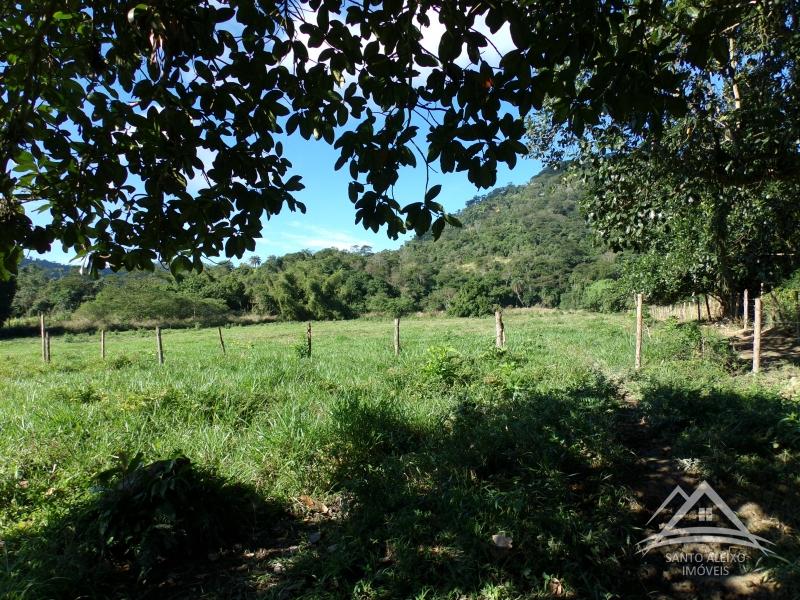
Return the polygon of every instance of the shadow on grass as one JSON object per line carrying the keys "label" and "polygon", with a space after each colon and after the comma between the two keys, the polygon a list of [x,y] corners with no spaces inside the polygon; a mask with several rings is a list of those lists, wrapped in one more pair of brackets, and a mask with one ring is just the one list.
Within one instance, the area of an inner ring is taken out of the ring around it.
{"label": "shadow on grass", "polygon": [[653,446],[668,447],[673,459],[683,459],[695,481],[706,479],[740,515],[749,529],[775,543],[772,548],[778,557],[759,557],[759,566],[774,568],[773,577],[782,584],[782,592],[791,596],[800,585],[800,543],[796,532],[800,526],[800,407],[797,402],[762,390],[734,391],[723,389],[694,389],[689,385],[682,387],[653,384],[645,386],[639,409],[649,426]]}
{"label": "shadow on grass", "polygon": [[217,560],[241,549],[241,544],[259,542],[275,547],[275,533],[292,526],[283,507],[262,499],[251,488],[229,482],[208,471],[196,468],[187,458],[181,457],[144,464],[138,455],[130,459],[124,459],[112,469],[98,476],[94,493],[88,501],[73,507],[65,515],[49,520],[44,528],[31,533],[24,531],[5,538],[6,564],[0,574],[0,598],[146,598],[199,597],[208,588],[232,591],[232,579]]}
{"label": "shadow on grass", "polygon": [[[576,598],[647,597],[651,584],[640,580],[635,544],[649,515],[635,509],[632,497],[640,473],[635,454],[642,451],[621,434],[617,391],[599,376],[547,396],[503,381],[452,386],[455,407],[439,419],[415,418],[394,402],[374,400],[354,393],[334,406],[315,467],[343,506],[311,522],[290,518],[281,507],[179,460],[119,467],[102,494],[27,538],[21,534],[6,540],[9,550],[22,549],[7,569],[12,587],[8,597],[242,598],[545,598],[569,594]],[[746,500],[759,503],[765,513],[796,529],[799,473],[800,419],[795,405],[776,396],[647,384],[638,409],[649,424],[650,436],[638,441],[671,446],[674,457],[698,458],[707,478],[736,509]],[[796,565],[796,537],[766,532],[779,554]],[[779,563],[777,574],[789,591],[797,581],[791,564]],[[164,479],[175,482],[175,494],[161,491]],[[252,560],[242,558],[253,548],[261,549]],[[106,541],[109,530],[115,531],[115,543]],[[161,530],[164,514],[172,529]]]}
{"label": "shadow on grass", "polygon": [[[661,592],[675,598],[789,598],[797,587],[798,540],[792,533],[798,525],[800,430],[796,404],[763,392],[749,393],[653,385],[646,389],[639,411],[650,424],[643,446],[631,447],[618,426],[622,411],[613,399],[615,390],[603,381],[552,395],[516,393],[502,399],[471,400],[466,394],[455,410],[434,429],[417,429],[390,405],[352,402],[337,415],[339,447],[329,449],[334,462],[333,486],[350,500],[345,519],[324,524],[319,543],[303,547],[269,597],[375,597],[398,598],[553,597],[568,592],[579,598],[642,597]],[[648,447],[671,446],[674,457],[698,458],[703,474],[758,533],[777,543],[775,549],[782,559],[762,560],[752,566],[769,567],[782,588],[762,587],[744,595],[720,595],[713,585],[682,595],[668,581],[645,577],[642,558],[635,554],[635,544],[655,507],[633,508],[632,492],[642,485],[642,467],[635,457]],[[495,535],[513,539],[510,548],[498,547]]]}
{"label": "shadow on grass", "polygon": [[[774,368],[786,364],[800,365],[800,338],[794,328],[777,326],[768,328],[762,331],[760,361],[762,369]],[[752,363],[753,331],[749,330],[740,333],[731,339],[731,346],[739,354],[740,360],[745,368],[749,368]]]}
{"label": "shadow on grass", "polygon": [[416,428],[392,404],[352,400],[333,411],[336,445],[330,448],[333,487],[348,501],[343,518],[322,524],[320,541],[301,550],[268,597],[365,597],[400,598],[431,597],[549,597],[550,593],[571,590],[583,598],[603,598],[610,590],[639,589],[633,578],[622,583],[631,555],[631,520],[626,487],[615,485],[614,478],[630,458],[614,440],[613,394],[604,386],[579,388],[556,396],[516,393],[505,399],[471,399],[467,390],[456,408],[432,427]]}

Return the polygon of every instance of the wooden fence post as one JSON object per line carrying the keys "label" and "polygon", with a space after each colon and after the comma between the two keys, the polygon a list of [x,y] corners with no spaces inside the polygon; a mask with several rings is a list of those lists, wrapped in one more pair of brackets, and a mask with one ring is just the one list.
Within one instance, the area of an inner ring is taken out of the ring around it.
{"label": "wooden fence post", "polygon": [[400,318],[394,318],[394,351],[396,356],[400,354],[401,349],[400,342]]}
{"label": "wooden fence post", "polygon": [[643,293],[636,293],[636,330],[635,353],[635,369],[638,370],[641,368],[642,332],[643,326]]}
{"label": "wooden fence post", "polygon": [[51,355],[50,336],[49,331],[45,330],[45,360],[46,364],[51,362]]}
{"label": "wooden fence post", "polygon": [[218,327],[218,332],[219,340],[221,347],[223,355],[227,354],[226,353],[226,350],[221,327]]}
{"label": "wooden fence post", "polygon": [[746,288],[743,293],[743,329],[747,329],[749,322],[749,304],[748,291]]}
{"label": "wooden fence post", "polygon": [[753,343],[753,362],[752,369],[753,373],[758,373],[760,369],[761,338],[762,328],[762,310],[761,297],[759,296],[755,298],[754,307],[754,320]]}
{"label": "wooden fence post", "polygon": [[495,313],[496,337],[496,347],[501,348],[505,345],[505,337],[504,324],[502,318],[502,313],[500,310],[496,310]]}
{"label": "wooden fence post", "polygon": [[44,315],[43,313],[40,313],[40,326],[41,348],[42,359],[46,364],[47,360],[46,335]]}
{"label": "wooden fence post", "polygon": [[101,328],[100,333],[100,347],[101,359],[105,360],[106,356],[105,337],[105,330]]}
{"label": "wooden fence post", "polygon": [[308,322],[307,327],[307,355],[310,359],[312,352],[312,327],[311,322]]}
{"label": "wooden fence post", "polygon": [[164,363],[163,347],[162,343],[161,330],[159,326],[156,326],[156,331],[157,353],[158,363],[162,366]]}

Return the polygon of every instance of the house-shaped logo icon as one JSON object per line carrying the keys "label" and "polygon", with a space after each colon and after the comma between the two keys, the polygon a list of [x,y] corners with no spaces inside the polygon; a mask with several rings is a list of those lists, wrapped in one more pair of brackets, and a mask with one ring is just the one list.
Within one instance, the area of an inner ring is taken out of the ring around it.
{"label": "house-shaped logo icon", "polygon": [[[668,522],[659,532],[649,536],[637,543],[639,553],[645,554],[655,548],[665,546],[698,543],[714,543],[735,545],[757,549],[765,554],[774,553],[762,544],[773,544],[764,538],[752,534],[745,526],[738,517],[707,482],[703,481],[690,496],[680,486],[676,487],[649,520],[648,525],[678,496],[682,497],[684,502]],[[697,508],[697,521],[705,524],[698,526],[681,526],[680,522],[688,515],[700,501],[705,499],[709,500],[713,507],[702,506]],[[733,527],[711,525],[718,519],[715,508]]]}

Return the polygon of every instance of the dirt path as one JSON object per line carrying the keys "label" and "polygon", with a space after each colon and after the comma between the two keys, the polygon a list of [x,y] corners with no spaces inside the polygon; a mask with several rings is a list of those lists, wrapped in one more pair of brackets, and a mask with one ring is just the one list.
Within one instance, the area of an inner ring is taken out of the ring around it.
{"label": "dirt path", "polygon": [[[763,330],[761,340],[761,366],[766,369],[787,364],[800,365],[800,339],[794,330],[776,327]],[[753,333],[751,329],[746,330],[736,329],[723,330],[723,335],[729,338],[732,347],[742,361],[750,363],[752,359]]]}
{"label": "dirt path", "polygon": [[[721,600],[747,599],[754,600],[778,598],[779,589],[761,572],[748,572],[730,561],[734,551],[739,559],[738,548],[716,543],[672,545],[653,549],[640,557],[639,579],[649,598],[657,600],[683,600],[698,599]],[[643,527],[642,538],[656,533],[665,525],[684,501],[679,496],[663,509],[651,523],[646,524],[679,485],[689,496],[702,482],[701,475],[693,461],[675,457],[671,448],[653,429],[639,406],[636,396],[627,391],[623,385],[619,388],[623,404],[619,424],[621,437],[625,443],[637,456],[635,472],[631,473],[631,483],[635,496],[635,512],[639,514]],[[735,490],[721,488],[716,490],[728,503],[751,532],[761,536],[777,524],[776,520],[767,518],[758,506],[738,496]],[[724,575],[693,574],[690,567],[697,564],[691,560],[700,556],[704,567],[719,567],[719,573],[729,571]],[[680,522],[685,526],[697,526],[699,512],[695,510]],[[760,553],[756,550],[741,549],[747,557],[747,564],[753,565]]]}

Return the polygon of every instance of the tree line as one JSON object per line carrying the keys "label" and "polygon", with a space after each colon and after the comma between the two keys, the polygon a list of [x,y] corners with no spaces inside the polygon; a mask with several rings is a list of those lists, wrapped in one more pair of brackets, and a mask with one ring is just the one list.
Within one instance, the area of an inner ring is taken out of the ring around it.
{"label": "tree line", "polygon": [[237,266],[228,261],[176,278],[166,268],[151,272],[107,273],[96,279],[80,274],[77,268],[47,269],[35,261],[23,266],[15,280],[17,290],[9,309],[12,317],[27,317],[44,313],[56,318],[80,320],[98,325],[132,326],[138,323],[194,321],[213,324],[234,315],[254,314],[286,320],[348,319],[371,313],[396,316],[416,311],[444,311],[455,316],[476,316],[492,312],[496,306],[539,306],[614,310],[624,307],[628,294],[619,280],[621,259],[596,243],[579,210],[580,189],[563,181],[560,172],[548,169],[523,186],[508,185],[471,199],[458,215],[464,226],[446,230],[436,242],[430,234],[415,237],[397,250],[374,252],[367,246],[341,250],[300,251],[283,256],[255,257]]}

